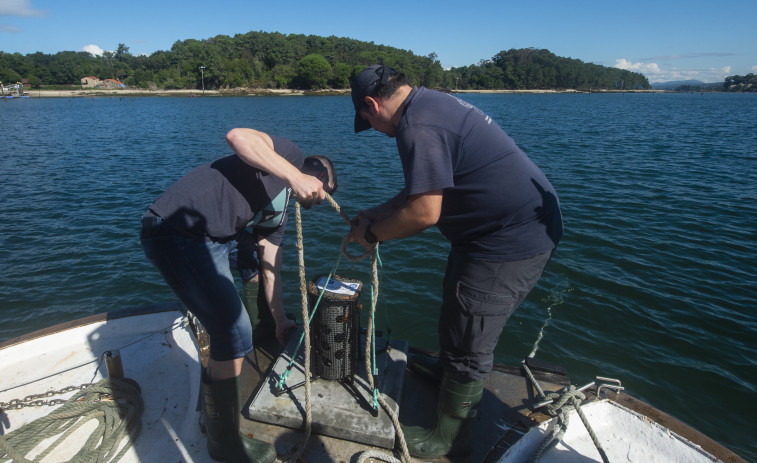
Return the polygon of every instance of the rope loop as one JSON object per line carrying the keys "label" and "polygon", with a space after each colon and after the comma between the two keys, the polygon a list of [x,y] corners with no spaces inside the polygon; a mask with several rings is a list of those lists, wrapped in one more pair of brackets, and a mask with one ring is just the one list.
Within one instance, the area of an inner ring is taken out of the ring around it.
{"label": "rope loop", "polygon": [[363,254],[356,256],[350,254],[347,250],[347,235],[345,235],[342,240],[341,245],[341,251],[344,256],[351,261],[355,262],[360,261],[364,259],[369,256],[373,255],[376,251],[377,247],[377,243],[373,245],[371,249],[366,250]]}
{"label": "rope loop", "polygon": [[389,463],[402,463],[402,460],[398,459],[392,455],[389,455],[383,452],[372,450],[362,451],[358,456],[357,461],[359,463],[364,463],[371,460],[383,461]]}
{"label": "rope loop", "polygon": [[140,388],[136,381],[126,378],[105,378],[97,383],[76,393],[62,405],[46,416],[41,417],[4,436],[0,434],[0,460],[5,461],[9,458],[13,461],[26,463],[31,461],[26,458],[27,454],[39,446],[41,442],[53,438],[42,452],[35,457],[34,461],[40,461],[50,454],[73,433],[79,428],[94,419],[99,424],[71,461],[118,462],[131,447],[141,432],[141,418],[144,406]]}

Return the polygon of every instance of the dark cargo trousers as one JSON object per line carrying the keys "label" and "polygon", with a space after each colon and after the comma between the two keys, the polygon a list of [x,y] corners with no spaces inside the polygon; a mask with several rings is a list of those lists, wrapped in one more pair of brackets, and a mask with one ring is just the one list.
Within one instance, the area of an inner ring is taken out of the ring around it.
{"label": "dark cargo trousers", "polygon": [[505,262],[481,262],[468,259],[453,250],[449,256],[443,286],[443,298],[439,326],[439,336],[441,351],[441,361],[445,371],[458,381],[474,381],[482,379],[490,372],[493,366],[494,351],[501,333],[508,319],[536,284],[552,255],[551,251],[524,260]]}

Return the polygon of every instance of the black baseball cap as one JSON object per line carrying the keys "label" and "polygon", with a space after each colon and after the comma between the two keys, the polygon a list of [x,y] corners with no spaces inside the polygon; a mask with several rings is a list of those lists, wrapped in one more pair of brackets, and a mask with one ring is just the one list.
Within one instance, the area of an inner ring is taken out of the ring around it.
{"label": "black baseball cap", "polygon": [[376,89],[385,84],[390,76],[398,73],[394,68],[378,64],[368,67],[359,73],[357,77],[352,81],[351,94],[355,110],[354,129],[355,133],[357,133],[371,128],[370,123],[359,116],[358,112],[366,96],[370,96]]}

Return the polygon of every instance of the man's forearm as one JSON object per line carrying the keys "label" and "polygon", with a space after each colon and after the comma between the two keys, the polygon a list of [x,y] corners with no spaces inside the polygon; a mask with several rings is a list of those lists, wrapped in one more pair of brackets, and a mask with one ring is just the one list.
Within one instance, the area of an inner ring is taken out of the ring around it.
{"label": "man's forearm", "polygon": [[383,241],[404,238],[417,234],[438,222],[441,212],[442,190],[410,196],[399,209],[383,220],[376,221],[370,225],[371,231],[378,241]]}
{"label": "man's forearm", "polygon": [[407,198],[405,188],[399,192],[399,193],[389,200],[382,204],[373,208],[366,210],[361,213],[363,215],[372,222],[378,222],[386,220],[404,206]]}

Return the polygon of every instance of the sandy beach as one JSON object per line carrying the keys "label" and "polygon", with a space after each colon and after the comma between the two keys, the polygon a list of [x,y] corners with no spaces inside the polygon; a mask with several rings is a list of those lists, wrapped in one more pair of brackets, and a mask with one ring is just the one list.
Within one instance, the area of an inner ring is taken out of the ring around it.
{"label": "sandy beach", "polygon": [[157,96],[180,97],[190,97],[239,96],[265,96],[310,95],[349,95],[349,89],[341,90],[330,90],[309,91],[281,89],[245,88],[225,90],[156,90],[134,89],[86,89],[64,90],[42,90],[32,89],[28,91],[28,95],[33,98],[40,97],[68,98],[91,97],[140,97]]}

